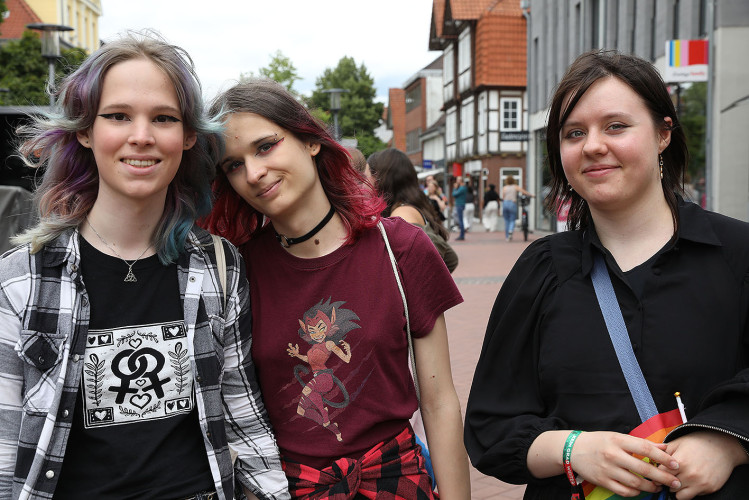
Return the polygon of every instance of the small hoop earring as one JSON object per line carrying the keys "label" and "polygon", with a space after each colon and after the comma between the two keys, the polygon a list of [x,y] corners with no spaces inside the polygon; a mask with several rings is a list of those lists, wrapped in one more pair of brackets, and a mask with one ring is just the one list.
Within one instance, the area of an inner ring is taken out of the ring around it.
{"label": "small hoop earring", "polygon": [[661,181],[663,178],[663,159],[661,154],[659,154],[659,161],[660,177]]}
{"label": "small hoop earring", "polygon": [[573,192],[573,188],[569,182],[567,185],[567,190],[571,192],[572,190]]}

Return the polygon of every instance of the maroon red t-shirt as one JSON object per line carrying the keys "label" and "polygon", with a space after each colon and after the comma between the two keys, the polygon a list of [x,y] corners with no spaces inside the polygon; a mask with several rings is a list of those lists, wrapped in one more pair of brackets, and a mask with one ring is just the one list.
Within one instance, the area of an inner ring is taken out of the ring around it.
{"label": "maroon red t-shirt", "polygon": [[[340,457],[358,457],[381,441],[390,439],[401,432],[418,406],[409,367],[404,309],[381,233],[376,227],[365,232],[355,244],[344,246],[324,257],[304,260],[291,255],[282,248],[270,227],[242,248],[250,282],[253,323],[252,352],[264,399],[283,458],[319,468],[325,467]],[[442,259],[423,230],[398,218],[382,220],[401,273],[408,304],[412,335],[418,338],[430,333],[439,314],[462,302],[462,298]]]}

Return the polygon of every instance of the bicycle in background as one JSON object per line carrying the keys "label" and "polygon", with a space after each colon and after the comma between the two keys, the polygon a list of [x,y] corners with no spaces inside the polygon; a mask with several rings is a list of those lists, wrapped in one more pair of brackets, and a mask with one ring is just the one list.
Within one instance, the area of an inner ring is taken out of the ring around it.
{"label": "bicycle in background", "polygon": [[530,197],[526,195],[521,193],[519,196],[518,201],[521,208],[521,226],[524,238],[524,241],[528,241],[529,227],[528,212],[526,207],[530,202]]}

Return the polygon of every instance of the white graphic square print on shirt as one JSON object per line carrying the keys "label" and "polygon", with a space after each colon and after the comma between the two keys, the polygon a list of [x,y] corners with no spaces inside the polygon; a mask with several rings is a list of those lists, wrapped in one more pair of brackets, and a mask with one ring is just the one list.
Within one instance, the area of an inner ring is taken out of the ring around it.
{"label": "white graphic square print on shirt", "polygon": [[185,326],[182,321],[127,327],[103,330],[88,330],[82,385],[84,418],[86,428],[125,424],[167,418],[176,414],[188,413],[194,407],[193,380]]}

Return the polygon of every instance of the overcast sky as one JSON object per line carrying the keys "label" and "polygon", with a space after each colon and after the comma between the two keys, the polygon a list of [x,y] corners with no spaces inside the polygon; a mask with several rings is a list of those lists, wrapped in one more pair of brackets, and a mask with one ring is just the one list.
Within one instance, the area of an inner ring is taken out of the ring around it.
{"label": "overcast sky", "polygon": [[102,0],[103,14],[99,21],[99,36],[104,41],[127,29],[154,28],[169,41],[184,48],[193,58],[207,98],[234,83],[242,72],[258,72],[259,68],[267,66],[273,53],[279,50],[292,61],[301,79],[295,83],[295,89],[307,95],[314,87],[316,78],[327,68],[334,68],[343,56],[353,57],[358,65],[364,64],[376,83],[378,101],[387,102],[388,88],[399,87],[410,77],[439,56],[439,52],[428,51],[428,45],[432,0],[128,0]]}

